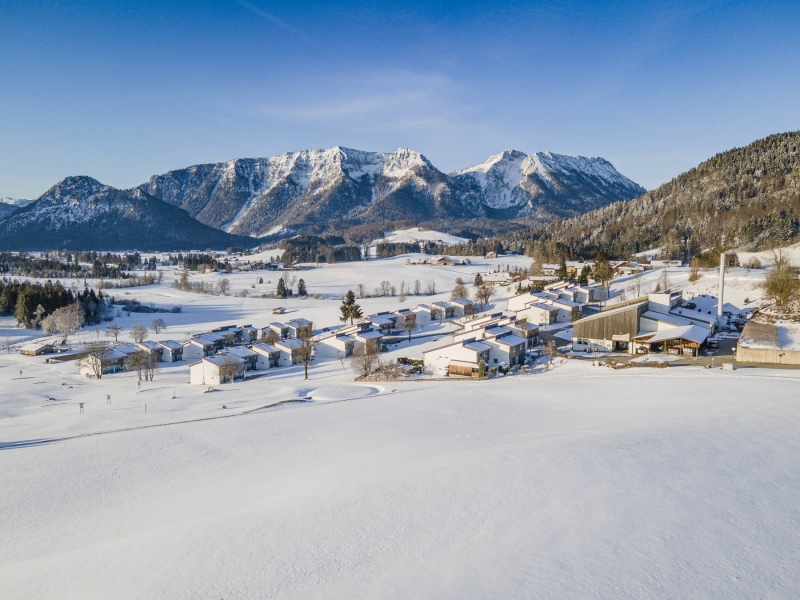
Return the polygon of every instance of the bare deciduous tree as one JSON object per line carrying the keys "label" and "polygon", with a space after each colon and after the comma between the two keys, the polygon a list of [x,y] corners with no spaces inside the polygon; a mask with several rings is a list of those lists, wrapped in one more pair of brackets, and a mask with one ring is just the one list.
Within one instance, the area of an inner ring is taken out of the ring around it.
{"label": "bare deciduous tree", "polygon": [[140,324],[137,324],[131,327],[130,332],[131,338],[137,343],[142,343],[148,336],[148,331],[146,327]]}
{"label": "bare deciduous tree", "polygon": [[102,376],[103,362],[109,355],[110,349],[107,343],[103,342],[93,342],[86,345],[86,350],[87,354],[85,358],[81,360],[81,365],[89,366],[91,369],[95,378],[99,380]]}
{"label": "bare deciduous tree", "polygon": [[220,380],[221,384],[227,381],[232,382],[238,377],[244,376],[244,363],[232,354],[223,354],[219,368]]}
{"label": "bare deciduous tree", "polygon": [[304,380],[308,380],[308,368],[314,357],[314,351],[316,344],[310,331],[304,329],[302,333],[299,337],[301,344],[297,351],[300,361],[303,365],[304,369]]}
{"label": "bare deciduous tree", "polygon": [[118,343],[118,337],[122,331],[122,327],[115,323],[110,323],[106,328],[106,336],[114,338],[114,344]]}
{"label": "bare deciduous tree", "polygon": [[492,296],[494,295],[495,291],[493,286],[487,284],[483,284],[475,289],[475,296],[476,300],[481,304],[481,308],[488,303]]}
{"label": "bare deciduous tree", "polygon": [[230,281],[226,278],[221,278],[217,283],[217,289],[221,295],[226,295],[226,294],[230,287]]}
{"label": "bare deciduous tree", "polygon": [[351,367],[356,374],[356,378],[366,378],[376,369],[378,358],[378,351],[377,344],[371,340],[366,343],[358,343],[350,357],[350,363]]}
{"label": "bare deciduous tree", "polygon": [[764,297],[769,300],[773,301],[780,310],[786,310],[797,298],[800,288],[800,280],[798,280],[798,270],[792,266],[787,258],[780,249],[772,251],[774,266],[767,275],[762,285],[764,292]]}
{"label": "bare deciduous tree", "polygon": [[434,280],[427,282],[426,291],[427,295],[435,295],[436,293],[436,282]]}
{"label": "bare deciduous tree", "polygon": [[452,292],[452,297],[458,299],[464,299],[468,298],[469,293],[467,288],[465,285],[463,280],[460,277],[456,279],[454,288]]}
{"label": "bare deciduous tree", "polygon": [[153,332],[157,334],[162,330],[168,329],[165,320],[162,318],[158,318],[151,321],[150,327]]}
{"label": "bare deciduous tree", "polygon": [[147,361],[147,352],[141,350],[128,354],[124,362],[125,371],[136,372],[139,382],[143,379],[143,374],[145,370],[145,366]]}
{"label": "bare deciduous tree", "polygon": [[422,290],[421,281],[417,278],[414,282],[413,290],[413,294],[417,296],[421,294],[421,288]]}

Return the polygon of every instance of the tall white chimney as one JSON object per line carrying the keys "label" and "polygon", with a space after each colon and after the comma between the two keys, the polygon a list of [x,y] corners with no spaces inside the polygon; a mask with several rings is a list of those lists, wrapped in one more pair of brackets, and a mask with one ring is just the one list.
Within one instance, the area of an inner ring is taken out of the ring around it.
{"label": "tall white chimney", "polygon": [[725,252],[721,252],[720,257],[719,290],[718,295],[717,324],[720,328],[722,325],[724,295],[724,288],[725,266],[725,259],[726,255]]}

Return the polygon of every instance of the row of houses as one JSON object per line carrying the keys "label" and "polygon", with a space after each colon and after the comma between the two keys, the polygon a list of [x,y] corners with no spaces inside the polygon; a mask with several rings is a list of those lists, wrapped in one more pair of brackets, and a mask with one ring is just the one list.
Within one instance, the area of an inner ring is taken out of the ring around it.
{"label": "row of houses", "polygon": [[566,282],[556,282],[545,286],[544,290],[525,293],[509,298],[508,311],[520,319],[543,326],[551,325],[557,323],[569,323],[579,319],[582,305],[601,301],[605,296],[605,290],[602,286],[594,285],[589,286],[577,285],[572,285]]}
{"label": "row of houses", "polygon": [[486,369],[519,365],[524,364],[527,350],[538,344],[539,327],[525,320],[507,316],[497,313],[466,322],[463,330],[453,335],[452,341],[441,346],[423,351],[424,366],[433,375],[451,375],[477,377],[482,362]]}
{"label": "row of houses", "polygon": [[705,315],[691,311],[681,310],[682,296],[677,290],[651,294],[646,297],[633,300],[576,321],[573,325],[573,352],[626,352],[632,354],[648,352],[661,352],[697,356],[716,328],[716,319],[711,315]]}

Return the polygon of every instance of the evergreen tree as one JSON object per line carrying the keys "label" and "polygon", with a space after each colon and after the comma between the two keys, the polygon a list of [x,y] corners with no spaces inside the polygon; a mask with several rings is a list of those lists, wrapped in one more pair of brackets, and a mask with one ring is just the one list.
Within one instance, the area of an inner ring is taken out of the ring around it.
{"label": "evergreen tree", "polygon": [[580,273],[578,281],[582,285],[587,285],[590,273],[591,273],[591,269],[588,265],[584,265]]}
{"label": "evergreen tree", "polygon": [[568,274],[565,257],[562,256],[559,267],[558,271],[558,275],[559,279],[563,280],[567,280]]}
{"label": "evergreen tree", "polygon": [[343,323],[349,320],[351,325],[353,324],[354,320],[363,316],[362,310],[356,301],[355,296],[352,290],[349,289],[340,307],[341,315],[340,319]]}
{"label": "evergreen tree", "polygon": [[595,260],[595,272],[594,276],[596,280],[601,282],[606,288],[607,296],[609,283],[613,276],[613,271],[610,265],[610,262],[604,250],[602,248],[597,254]]}
{"label": "evergreen tree", "polygon": [[281,277],[278,281],[276,295],[280,298],[286,298],[288,294],[286,286],[283,278]]}
{"label": "evergreen tree", "polygon": [[483,279],[480,273],[477,273],[474,280],[474,286],[478,287],[482,285],[483,283]]}
{"label": "evergreen tree", "polygon": [[298,296],[301,297],[305,297],[307,296],[307,292],[306,285],[303,279],[301,278],[298,283]]}

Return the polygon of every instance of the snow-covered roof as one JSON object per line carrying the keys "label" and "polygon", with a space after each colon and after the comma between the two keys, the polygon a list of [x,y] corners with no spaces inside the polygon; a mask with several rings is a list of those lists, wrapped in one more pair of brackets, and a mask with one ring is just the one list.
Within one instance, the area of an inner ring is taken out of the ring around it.
{"label": "snow-covered roof", "polygon": [[270,354],[279,353],[280,350],[268,344],[262,343],[258,343],[260,344],[255,344],[251,345],[251,350],[258,353],[263,354]]}
{"label": "snow-covered roof", "polygon": [[178,342],[171,340],[164,340],[157,343],[167,349],[173,350],[181,348],[182,344]]}
{"label": "snow-covered roof", "polygon": [[30,352],[31,351],[36,351],[46,347],[54,345],[52,341],[48,340],[44,341],[43,339],[39,341],[31,342],[22,346],[21,350]]}
{"label": "snow-covered roof", "polygon": [[377,316],[369,319],[371,323],[382,325],[390,325],[394,324],[394,319],[388,316]]}
{"label": "snow-covered roof", "polygon": [[232,362],[236,364],[244,363],[243,359],[235,355],[226,353],[227,354],[218,354],[213,356],[207,357],[202,358],[201,361],[209,362],[218,366],[223,366]]}
{"label": "snow-covered roof", "polygon": [[184,343],[193,343],[204,346],[212,346],[216,344],[217,340],[205,334],[201,334],[192,337],[189,341]]}
{"label": "snow-covered roof", "polygon": [[223,353],[230,354],[237,356],[241,358],[249,358],[255,356],[256,354],[255,352],[245,347],[241,346],[237,346],[235,347],[229,348],[223,351]]}
{"label": "snow-covered roof", "polygon": [[473,341],[469,342],[463,342],[463,347],[474,350],[478,352],[483,352],[491,350],[491,346],[485,343],[477,341]]}
{"label": "snow-covered roof", "polygon": [[648,340],[650,344],[672,339],[685,339],[699,344],[704,342],[707,338],[709,334],[709,330],[697,325],[691,325],[680,327],[673,327],[656,332],[654,336]]}
{"label": "snow-covered roof", "polygon": [[670,314],[666,314],[653,311],[646,311],[640,316],[643,318],[670,324],[677,326],[685,326],[692,325],[692,321],[687,319]]}
{"label": "snow-covered roof", "polygon": [[357,337],[367,339],[375,339],[383,337],[380,332],[372,330],[367,330],[365,331],[361,331],[357,333]]}
{"label": "snow-covered roof", "polygon": [[300,348],[303,344],[302,340],[295,338],[290,338],[288,339],[280,340],[276,342],[276,346],[280,346],[286,349],[292,350]]}
{"label": "snow-covered roof", "polygon": [[525,308],[536,308],[546,310],[550,312],[557,312],[558,308],[550,304],[546,304],[539,302],[532,302],[534,303],[527,304]]}
{"label": "snow-covered roof", "polygon": [[514,346],[527,343],[525,342],[527,341],[523,338],[514,334],[509,334],[498,338],[494,338],[493,341],[496,343],[509,346]]}
{"label": "snow-covered roof", "polygon": [[575,302],[559,298],[550,301],[555,305],[559,305],[564,307],[571,308],[580,307],[580,303]]}
{"label": "snow-covered roof", "polygon": [[796,351],[800,351],[800,326],[794,325],[779,325],[748,322],[743,329],[738,345],[742,347],[757,349],[766,349]]}
{"label": "snow-covered roof", "polygon": [[297,318],[287,322],[287,326],[298,328],[308,327],[308,326],[312,325],[312,322],[306,319],[302,318]]}
{"label": "snow-covered roof", "polygon": [[112,347],[112,349],[123,353],[126,355],[141,351],[141,348],[135,344],[131,343],[127,343],[123,344],[119,344]]}
{"label": "snow-covered roof", "polygon": [[474,304],[471,300],[463,298],[453,298],[449,300],[450,305],[451,304],[457,304],[461,306],[470,306]]}

